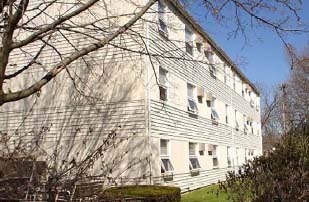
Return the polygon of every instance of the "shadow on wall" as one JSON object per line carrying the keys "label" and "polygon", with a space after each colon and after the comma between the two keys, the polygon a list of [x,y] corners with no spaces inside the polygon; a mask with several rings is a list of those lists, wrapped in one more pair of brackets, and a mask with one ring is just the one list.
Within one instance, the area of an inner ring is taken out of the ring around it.
{"label": "shadow on wall", "polygon": [[[29,157],[36,160],[48,162],[48,175],[56,181],[71,180],[75,181],[99,180],[106,185],[137,184],[149,182],[149,153],[147,153],[147,138],[145,134],[145,113],[143,83],[143,70],[138,59],[118,62],[115,54],[102,58],[104,51],[85,57],[76,62],[67,74],[63,74],[45,87],[41,92],[19,102],[6,104],[0,110],[0,133],[1,137],[0,148],[0,157],[12,158]],[[19,85],[23,85],[34,74],[26,74],[21,80]]]}

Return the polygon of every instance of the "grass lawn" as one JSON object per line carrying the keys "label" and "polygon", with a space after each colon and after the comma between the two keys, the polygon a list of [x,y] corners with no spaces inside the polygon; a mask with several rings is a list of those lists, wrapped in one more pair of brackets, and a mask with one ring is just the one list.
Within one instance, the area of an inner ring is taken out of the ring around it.
{"label": "grass lawn", "polygon": [[182,194],[182,198],[181,202],[228,202],[227,195],[227,194],[219,190],[218,185],[212,185],[214,186],[210,186],[203,188],[199,189],[195,191],[190,192],[183,195]]}

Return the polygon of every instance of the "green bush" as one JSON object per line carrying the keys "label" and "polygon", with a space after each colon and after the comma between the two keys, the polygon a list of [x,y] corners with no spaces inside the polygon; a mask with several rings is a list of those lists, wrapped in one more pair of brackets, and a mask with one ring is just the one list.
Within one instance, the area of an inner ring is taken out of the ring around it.
{"label": "green bush", "polygon": [[309,132],[309,127],[307,125],[290,131],[289,133],[282,137],[281,143],[276,146],[276,150],[268,155],[256,158],[243,166],[238,173],[229,172],[227,176],[227,181],[221,184],[221,188],[225,190],[229,195],[230,200],[236,202],[245,202],[249,201],[256,202],[298,202],[309,201]]}
{"label": "green bush", "polygon": [[102,195],[100,197],[100,201],[105,202],[121,202],[125,201],[136,202],[180,202],[181,198],[180,191],[180,189],[176,187],[159,186],[145,185],[139,185],[137,186],[126,186],[109,188],[109,189],[103,191]]}

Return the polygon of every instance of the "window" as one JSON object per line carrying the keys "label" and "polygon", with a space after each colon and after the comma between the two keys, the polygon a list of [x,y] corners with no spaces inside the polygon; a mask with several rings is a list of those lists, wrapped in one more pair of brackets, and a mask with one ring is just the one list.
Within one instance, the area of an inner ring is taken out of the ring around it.
{"label": "window", "polygon": [[214,64],[211,64],[209,67],[210,74],[215,80],[216,78],[216,68]]}
{"label": "window", "polygon": [[245,162],[246,164],[248,160],[247,156],[247,152],[248,154],[247,148],[245,148]]}
{"label": "window", "polygon": [[203,102],[203,98],[205,94],[204,89],[203,87],[197,87],[197,94],[198,102],[202,104]]}
{"label": "window", "polygon": [[239,156],[238,158],[239,154],[239,148],[236,148],[236,164],[238,167],[239,163]]}
{"label": "window", "polygon": [[161,67],[159,67],[159,86],[160,100],[166,101],[167,99],[167,74],[168,72],[164,69]]}
{"label": "window", "polygon": [[159,33],[166,37],[168,36],[168,33],[166,19],[165,20],[166,16],[166,7],[160,0],[158,3],[158,12],[159,20],[158,18],[159,22]]}
{"label": "window", "polygon": [[211,119],[217,121],[218,121],[219,117],[219,116],[215,109],[213,107],[211,110]]}
{"label": "window", "polygon": [[197,153],[196,150],[196,145],[198,144],[194,143],[191,143],[190,141],[189,146],[189,169],[192,170],[201,168],[201,167],[198,160],[196,153]]}
{"label": "window", "polygon": [[237,132],[239,129],[239,124],[237,118],[237,110],[235,110],[235,116],[234,114],[235,124],[235,128]]}
{"label": "window", "polygon": [[209,148],[208,153],[211,157],[212,155],[213,167],[214,168],[218,168],[219,164],[219,163],[217,155],[217,145],[209,145]]}
{"label": "window", "polygon": [[195,97],[196,92],[194,91],[196,91],[196,87],[191,84],[187,83],[187,88],[188,104],[188,111],[193,113],[197,113],[198,111],[198,110],[195,98],[196,96]]}
{"label": "window", "polygon": [[246,85],[242,83],[242,94],[243,98],[245,96],[244,85]]}
{"label": "window", "polygon": [[203,156],[205,152],[205,147],[206,149],[205,144],[206,143],[199,143],[199,153],[202,157]]}
{"label": "window", "polygon": [[228,68],[225,64],[224,69],[224,83],[227,84],[228,82],[228,73],[227,72]]}
{"label": "window", "polygon": [[213,122],[213,123],[217,124],[218,120],[219,120],[219,116],[215,108],[216,98],[214,97],[212,97],[211,106],[211,118]]}
{"label": "window", "polygon": [[231,147],[227,146],[227,166],[230,167],[231,167],[232,163],[231,158]]}
{"label": "window", "polygon": [[253,149],[249,149],[249,153],[248,154],[251,159],[254,155],[254,150]]}
{"label": "window", "polygon": [[164,173],[173,172],[174,170],[173,166],[170,159],[170,149],[169,140],[160,139],[160,148],[161,166],[161,173]]}
{"label": "window", "polygon": [[236,76],[237,75],[233,74],[233,89],[236,90]]}
{"label": "window", "polygon": [[250,101],[250,105],[253,109],[255,105],[255,104],[252,98]]}
{"label": "window", "polygon": [[228,110],[229,112],[228,107],[228,106],[226,103],[225,108],[225,121],[227,125],[229,123]]}
{"label": "window", "polygon": [[186,52],[190,54],[192,57],[193,55],[193,31],[192,33],[191,29],[186,26],[185,27],[185,40]]}
{"label": "window", "polygon": [[205,50],[205,55],[210,64],[214,64],[214,53],[212,51],[208,50],[206,52]]}
{"label": "window", "polygon": [[202,51],[202,43],[197,42],[196,45],[197,50],[200,54]]}
{"label": "window", "polygon": [[248,128],[247,127],[247,120],[246,115],[243,115],[243,122],[244,130],[244,134],[247,135]]}

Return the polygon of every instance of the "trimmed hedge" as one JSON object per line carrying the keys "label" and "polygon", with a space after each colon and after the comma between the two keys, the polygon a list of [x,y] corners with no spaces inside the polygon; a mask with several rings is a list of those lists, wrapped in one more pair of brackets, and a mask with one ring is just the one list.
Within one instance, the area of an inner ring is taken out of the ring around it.
{"label": "trimmed hedge", "polygon": [[180,188],[176,187],[161,186],[145,185],[138,185],[136,186],[128,186],[116,187],[110,188],[104,191],[100,197],[99,201],[106,202],[181,202]]}

